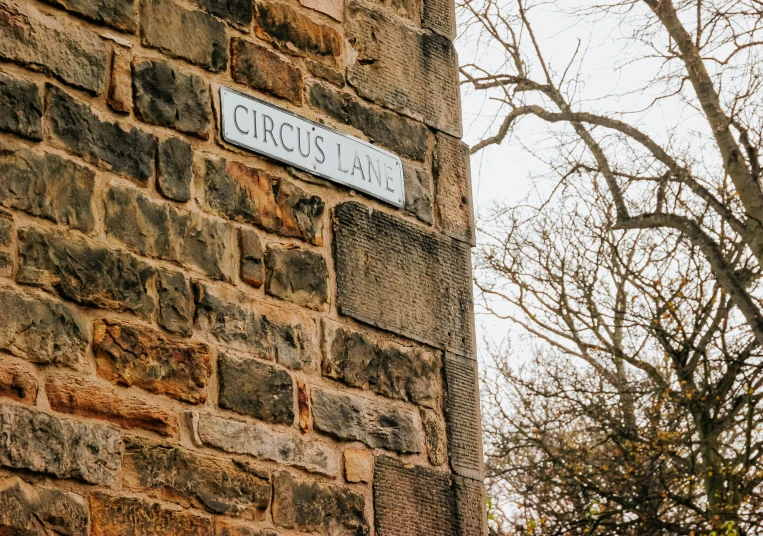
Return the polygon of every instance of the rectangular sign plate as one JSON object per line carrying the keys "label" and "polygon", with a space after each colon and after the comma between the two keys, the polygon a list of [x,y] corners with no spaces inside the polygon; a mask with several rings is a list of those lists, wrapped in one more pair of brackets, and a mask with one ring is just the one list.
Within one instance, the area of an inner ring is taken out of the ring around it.
{"label": "rectangular sign plate", "polygon": [[402,165],[398,157],[369,143],[307,119],[253,97],[226,87],[220,87],[222,137],[225,141],[246,149],[268,156],[303,170],[360,191],[398,207],[403,207],[405,201]]}

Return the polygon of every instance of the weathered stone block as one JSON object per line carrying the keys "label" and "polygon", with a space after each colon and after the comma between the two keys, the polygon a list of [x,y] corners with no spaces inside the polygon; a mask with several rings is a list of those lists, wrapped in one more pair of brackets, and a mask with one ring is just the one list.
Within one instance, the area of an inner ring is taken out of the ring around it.
{"label": "weathered stone block", "polygon": [[451,474],[416,466],[407,467],[399,460],[385,456],[376,457],[373,486],[376,534],[380,536],[409,536],[414,534],[432,536],[461,536],[456,517],[455,499],[451,485]]}
{"label": "weathered stone block", "polygon": [[127,114],[133,109],[132,77],[131,65],[132,59],[132,53],[130,48],[114,45],[112,53],[112,60],[111,77],[107,94],[107,104],[115,111],[120,113]]}
{"label": "weathered stone block", "polygon": [[334,243],[336,260],[338,306],[340,313],[351,316],[359,320],[437,347],[450,347],[459,352],[471,352],[473,338],[470,252],[468,246],[448,238],[420,230],[415,226],[385,213],[368,208],[358,203],[351,202],[338,205],[334,211],[336,226]]}
{"label": "weathered stone block", "polygon": [[155,275],[152,268],[124,251],[110,249],[71,234],[34,227],[19,230],[19,263],[16,279],[19,283],[37,286],[76,302],[103,308],[131,311],[143,317],[148,317],[154,309],[154,301],[148,290],[148,282]]}
{"label": "weathered stone block", "polygon": [[139,119],[148,123],[175,129],[181,132],[193,134],[207,140],[212,122],[211,103],[207,85],[200,76],[185,73],[166,61],[142,60],[133,63],[133,77],[135,112]]}
{"label": "weathered stone block", "polygon": [[[456,54],[452,42],[440,35],[418,31],[389,15],[377,10],[367,8],[354,0],[347,4],[346,38],[353,43],[358,54],[356,63],[348,68],[348,82],[357,89],[360,96],[421,121],[437,129],[458,137],[461,135],[460,100]],[[368,35],[374,35],[376,39],[369,39]]]}
{"label": "weathered stone block", "polygon": [[416,27],[421,26],[422,13],[423,9],[422,0],[371,0],[370,4],[381,6],[388,12],[392,12],[399,16],[409,20],[411,26]]}
{"label": "weathered stone block", "polygon": [[245,352],[257,358],[274,361],[294,370],[313,370],[319,361],[320,343],[317,322],[308,316],[294,311],[284,311],[260,305],[255,309],[252,300],[241,294],[199,284],[195,286],[196,302],[196,327],[209,333],[219,344]]}
{"label": "weathered stone block", "polygon": [[242,228],[239,232],[239,245],[241,257],[241,279],[246,283],[256,288],[260,288],[265,283],[265,270],[262,244],[258,233],[252,230]]}
{"label": "weathered stone block", "polygon": [[127,534],[138,536],[214,536],[214,526],[211,518],[199,515],[193,512],[165,506],[155,501],[126,497],[113,496],[103,493],[95,493],[90,496],[91,520],[91,536],[125,536],[127,530]]}
{"label": "weathered stone block", "polygon": [[98,23],[105,24],[119,30],[134,33],[137,31],[137,12],[135,0],[50,0],[54,3],[68,10],[79,14]]}
{"label": "weathered stone block", "polygon": [[342,39],[339,33],[331,27],[315,23],[312,19],[298,12],[286,4],[278,2],[263,3],[256,3],[256,22],[255,31],[259,37],[273,41],[286,51],[300,55],[306,54],[337,59],[342,53]]}
{"label": "weathered stone block", "polygon": [[161,444],[138,438],[126,439],[123,469],[125,487],[137,490],[149,490],[161,499],[179,503],[184,506],[200,507],[216,514],[241,516],[252,519],[256,516],[261,517],[270,504],[271,492],[271,483],[236,467],[233,462],[200,455],[182,448]]}
{"label": "weathered stone block", "polygon": [[274,476],[274,495],[273,514],[274,522],[277,526],[311,532],[317,532],[329,536],[360,536],[368,534],[369,529],[365,516],[365,500],[363,496],[343,488],[322,484],[309,480],[297,479],[287,472],[283,471]]}
{"label": "weathered stone block", "polygon": [[216,536],[279,536],[274,530],[266,528],[260,529],[244,523],[223,518],[218,518],[215,520]]}
{"label": "weathered stone block", "polygon": [[124,428],[137,428],[152,431],[164,436],[178,437],[179,433],[178,423],[175,414],[157,405],[146,402],[134,396],[121,394],[109,384],[104,384],[94,380],[69,374],[57,374],[48,377],[46,383],[46,394],[51,407],[54,411],[109,421]]}
{"label": "weathered stone block", "polygon": [[421,169],[404,162],[403,166],[405,189],[405,211],[426,223],[432,224],[434,221],[434,212],[431,189],[432,180],[427,172]]}
{"label": "weathered stone block", "polygon": [[420,415],[424,432],[425,443],[427,448],[427,452],[430,463],[434,466],[440,466],[447,462],[448,458],[446,427],[441,417],[436,412],[426,408],[420,408]]}
{"label": "weathered stone block", "polygon": [[476,242],[474,227],[468,147],[459,140],[442,133],[437,132],[433,162],[433,167],[438,224],[445,233],[455,238],[474,246]]}
{"label": "weathered stone block", "polygon": [[334,19],[340,22],[343,20],[344,10],[344,0],[300,0],[301,5],[325,14]]}
{"label": "weathered stone block", "polygon": [[30,365],[26,363],[14,360],[6,355],[0,354],[0,397],[10,398],[29,405],[35,405],[39,387],[35,369]]}
{"label": "weathered stone block", "polygon": [[46,116],[53,138],[71,152],[82,157],[86,160],[106,169],[127,175],[144,184],[153,176],[156,147],[156,141],[153,136],[134,127],[126,128],[119,124],[101,120],[93,111],[90,106],[73,98],[55,86],[47,84],[47,105]]}
{"label": "weathered stone block", "polygon": [[195,404],[205,402],[207,394],[207,384],[211,371],[211,358],[209,348],[203,343],[183,343],[167,339],[154,330],[140,326],[103,320],[99,320],[94,323],[93,334],[93,348],[99,375],[117,384],[129,386],[134,385],[155,393],[163,394],[176,399]]}
{"label": "weathered stone block", "polygon": [[269,49],[240,38],[233,38],[231,46],[231,70],[233,79],[237,82],[288,100],[298,105],[302,105],[302,95],[304,87],[301,71],[289,61]]}
{"label": "weathered stone block", "polygon": [[455,2],[448,0],[423,0],[423,14],[421,23],[422,27],[429,29],[452,41],[456,38],[457,33],[456,28],[456,21]]}
{"label": "weathered stone block", "polygon": [[210,414],[188,411],[187,415],[194,439],[198,443],[232,453],[243,454],[278,463],[298,467],[307,471],[336,477],[340,471],[340,462],[339,455],[335,448],[324,443],[285,433],[275,431],[264,425],[258,424],[249,424],[221,418]]}
{"label": "weathered stone block", "polygon": [[219,20],[202,11],[187,9],[171,0],[141,0],[141,33],[144,44],[160,49],[168,55],[186,60],[214,72],[224,71],[227,67],[228,59],[228,45],[225,24]]}
{"label": "weathered stone block", "polygon": [[343,71],[328,65],[322,62],[314,61],[308,59],[305,62],[308,69],[312,75],[327,81],[340,87],[344,87],[345,83],[345,79]]}
{"label": "weathered stone block", "polygon": [[193,326],[194,306],[194,298],[190,283],[181,272],[176,272],[163,269],[157,269],[157,289],[159,297],[159,309],[158,324],[171,332],[183,335],[191,335]]}
{"label": "weathered stone block", "polygon": [[14,220],[12,214],[4,211],[0,210],[0,247],[6,248],[11,246],[12,244],[14,233]]}
{"label": "weathered stone block", "polygon": [[253,17],[253,2],[250,0],[195,0],[193,1],[209,13],[226,21],[233,26],[244,31],[248,30],[251,24]]}
{"label": "weathered stone block", "polygon": [[80,536],[88,533],[89,513],[86,501],[80,495],[38,485],[30,485],[16,477],[0,479],[0,533],[12,536],[46,536],[52,533],[69,536]]}
{"label": "weathered stone block", "polygon": [[0,304],[2,304],[2,322],[0,322],[0,349],[32,362],[42,364],[59,364],[76,369],[86,368],[88,339],[87,331],[83,322],[75,312],[65,305],[50,299],[25,293],[11,286],[0,284]]}
{"label": "weathered stone block", "polygon": [[10,253],[4,251],[0,251],[0,277],[6,277],[10,278],[13,274],[13,259]]}
{"label": "weathered stone block", "polygon": [[183,203],[189,201],[191,197],[191,191],[193,156],[192,147],[182,139],[173,137],[160,142],[159,149],[157,186],[160,193],[166,198]]}
{"label": "weathered stone block", "polygon": [[446,352],[445,368],[447,387],[446,412],[451,465],[456,474],[478,480],[483,479],[483,464],[479,393],[479,380],[476,360],[463,357]]}
{"label": "weathered stone block", "polygon": [[309,250],[298,249],[293,247],[269,246],[265,258],[265,265],[267,270],[266,293],[317,311],[325,311],[328,307],[328,270],[325,258],[321,255]]}
{"label": "weathered stone block", "polygon": [[429,147],[429,130],[423,125],[400,116],[395,113],[373,107],[354,99],[348,94],[337,91],[319,83],[315,83],[310,86],[309,95],[311,105],[328,116],[360,130],[373,141],[402,156],[421,161],[425,160]]}
{"label": "weathered stone block", "polygon": [[347,481],[352,483],[363,482],[367,483],[372,482],[373,478],[374,457],[372,452],[366,450],[346,449],[344,452],[344,457],[345,477]]}
{"label": "weathered stone block", "polygon": [[418,412],[409,408],[366,399],[340,392],[312,386],[312,414],[315,429],[342,440],[349,441],[360,441],[373,448],[383,448],[403,453],[417,453],[422,451],[422,442]]}
{"label": "weathered stone block", "polygon": [[138,189],[113,183],[106,194],[106,209],[105,222],[106,232],[143,255],[171,261],[206,274],[215,279],[232,280],[238,264],[235,254],[236,231],[229,223],[179,208],[168,203],[154,200]]}
{"label": "weathered stone block", "polygon": [[459,527],[459,536],[483,536],[487,531],[486,506],[486,498],[484,486],[481,482],[457,476],[453,477],[454,485],[454,493],[456,509],[456,517]]}
{"label": "weathered stone block", "polygon": [[288,372],[275,366],[252,359],[239,358],[225,354],[218,357],[220,387],[219,406],[265,421],[290,426],[294,424],[294,381]]}
{"label": "weathered stone block", "polygon": [[118,431],[110,426],[66,420],[41,412],[18,406],[0,405],[0,465],[11,468],[49,474],[56,477],[80,480],[90,484],[114,486],[121,464],[121,452],[122,442]]}
{"label": "weathered stone block", "polygon": [[24,211],[34,216],[63,224],[86,233],[93,232],[95,225],[95,216],[93,204],[95,180],[95,173],[87,167],[72,162],[57,155],[35,151],[21,146],[0,141],[0,176],[4,177],[0,184],[0,205]]}
{"label": "weathered stone block", "polygon": [[343,327],[329,320],[324,320],[324,334],[325,347],[322,368],[323,375],[336,379],[350,386],[370,390],[388,397],[406,400],[430,407],[435,406],[441,391],[441,365],[437,355],[433,352],[420,348],[408,348],[393,344],[381,344],[362,332]]}
{"label": "weathered stone block", "polygon": [[0,57],[49,73],[74,86],[85,89],[93,93],[101,93],[104,85],[107,61],[106,48],[97,35],[78,26],[64,21],[59,18],[42,14],[30,3],[11,0],[1,0],[0,5]]}
{"label": "weathered stone block", "polygon": [[248,167],[238,162],[208,157],[200,161],[197,173],[199,202],[207,210],[232,220],[256,225],[266,230],[283,236],[299,238],[316,245],[323,245],[323,216],[325,204],[320,197],[308,194],[289,181],[271,176],[260,169]]}
{"label": "weathered stone block", "polygon": [[42,140],[42,99],[37,85],[22,79],[13,78],[0,72],[0,129],[18,134],[31,139]]}

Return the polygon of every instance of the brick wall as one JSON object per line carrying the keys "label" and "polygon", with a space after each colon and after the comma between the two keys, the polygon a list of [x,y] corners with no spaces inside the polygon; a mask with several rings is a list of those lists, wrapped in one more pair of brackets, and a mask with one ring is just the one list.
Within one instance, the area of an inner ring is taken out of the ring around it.
{"label": "brick wall", "polygon": [[[469,251],[474,239],[467,153],[462,142],[451,0],[0,0],[0,534],[124,536],[270,536],[279,535],[480,536],[485,530]],[[219,135],[219,88],[224,84],[392,151],[403,160],[406,206],[399,210],[319,178],[226,144]]]}

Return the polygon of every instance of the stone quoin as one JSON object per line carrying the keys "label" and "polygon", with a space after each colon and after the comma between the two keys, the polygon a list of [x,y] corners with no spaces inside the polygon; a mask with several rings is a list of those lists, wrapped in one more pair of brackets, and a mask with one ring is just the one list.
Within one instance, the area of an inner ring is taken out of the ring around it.
{"label": "stone quoin", "polygon": [[229,0],[0,0],[0,534],[91,536],[483,536],[487,535],[470,257],[475,240],[467,147],[462,143],[453,0]]}

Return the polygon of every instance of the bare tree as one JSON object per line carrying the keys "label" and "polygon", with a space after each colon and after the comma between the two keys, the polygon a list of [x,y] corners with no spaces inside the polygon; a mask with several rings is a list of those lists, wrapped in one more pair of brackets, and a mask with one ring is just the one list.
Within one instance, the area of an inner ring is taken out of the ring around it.
{"label": "bare tree", "polygon": [[550,2],[465,0],[466,28],[504,61],[466,64],[461,70],[465,83],[500,103],[498,127],[472,148],[474,152],[511,138],[525,122],[547,130],[558,142],[554,157],[543,156],[560,183],[551,200],[541,207],[499,211],[483,228],[484,246],[479,257],[478,282],[486,303],[534,338],[534,360],[519,371],[510,365],[508,355],[496,352],[497,377],[487,383],[492,400],[486,415],[491,491],[495,503],[493,529],[511,534],[517,522],[529,534],[756,534],[761,524],[761,417],[763,318],[760,299],[760,268],[763,257],[763,197],[760,174],[763,3],[759,0],[621,0],[578,10],[575,16],[624,21],[634,30],[630,38],[645,59],[660,60],[644,84],[658,93],[647,108],[667,105],[693,112],[701,127],[684,129],[684,117],[656,132],[630,120],[645,110],[591,109],[595,105],[578,97],[585,67],[580,50],[561,69],[554,69],[535,30],[534,10]]}

